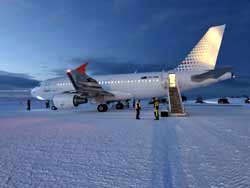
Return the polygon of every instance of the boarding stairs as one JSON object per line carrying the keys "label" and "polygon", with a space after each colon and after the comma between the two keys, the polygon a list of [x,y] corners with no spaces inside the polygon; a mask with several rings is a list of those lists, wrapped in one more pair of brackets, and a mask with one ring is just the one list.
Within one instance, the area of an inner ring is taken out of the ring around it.
{"label": "boarding stairs", "polygon": [[168,88],[167,86],[168,91],[169,109],[169,115],[172,116],[184,116],[186,115],[184,107],[182,101],[180,90],[178,84],[177,78],[175,73],[169,73],[168,76]]}

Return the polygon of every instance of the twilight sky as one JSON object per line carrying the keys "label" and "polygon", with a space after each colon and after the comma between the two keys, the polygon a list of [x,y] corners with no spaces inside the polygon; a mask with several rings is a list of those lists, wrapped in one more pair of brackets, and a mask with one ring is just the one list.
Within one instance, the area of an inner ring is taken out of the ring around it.
{"label": "twilight sky", "polygon": [[218,59],[217,66],[229,65],[233,67],[240,83],[244,83],[250,88],[250,36],[250,1],[246,0],[162,0],[55,0],[0,0],[0,76],[8,76],[19,75],[23,78],[30,80],[42,80],[64,74],[64,70],[78,66],[86,60],[91,62],[88,72],[92,74],[127,73],[125,72],[159,71],[177,66],[198,41],[210,26],[226,24],[225,34]]}

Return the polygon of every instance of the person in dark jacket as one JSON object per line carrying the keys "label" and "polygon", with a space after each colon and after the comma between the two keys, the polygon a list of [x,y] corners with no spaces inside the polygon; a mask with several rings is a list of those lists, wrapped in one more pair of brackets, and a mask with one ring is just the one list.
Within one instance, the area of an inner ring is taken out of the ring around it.
{"label": "person in dark jacket", "polygon": [[46,108],[50,108],[50,104],[49,100],[46,100],[45,104]]}
{"label": "person in dark jacket", "polygon": [[140,113],[141,107],[140,100],[138,100],[135,105],[136,113],[136,119],[140,119]]}
{"label": "person in dark jacket", "polygon": [[155,120],[159,120],[159,101],[157,97],[155,97],[153,101],[154,110]]}
{"label": "person in dark jacket", "polygon": [[27,101],[27,110],[30,111],[31,107],[31,102],[29,98]]}
{"label": "person in dark jacket", "polygon": [[135,108],[135,107],[136,102],[134,98],[133,100],[133,108]]}

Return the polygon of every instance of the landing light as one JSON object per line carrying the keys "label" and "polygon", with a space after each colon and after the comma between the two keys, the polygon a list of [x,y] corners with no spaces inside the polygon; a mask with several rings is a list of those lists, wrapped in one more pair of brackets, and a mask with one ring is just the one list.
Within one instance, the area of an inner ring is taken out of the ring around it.
{"label": "landing light", "polygon": [[36,96],[37,99],[41,100],[45,100],[45,99],[39,96]]}
{"label": "landing light", "polygon": [[70,73],[72,71],[69,69],[65,72]]}
{"label": "landing light", "polygon": [[231,76],[234,80],[236,77],[234,73],[231,73]]}

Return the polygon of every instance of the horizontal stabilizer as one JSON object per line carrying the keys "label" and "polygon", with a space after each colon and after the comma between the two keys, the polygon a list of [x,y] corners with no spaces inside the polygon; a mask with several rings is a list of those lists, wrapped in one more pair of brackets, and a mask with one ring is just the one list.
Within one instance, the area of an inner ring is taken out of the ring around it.
{"label": "horizontal stabilizer", "polygon": [[208,71],[202,74],[197,75],[193,75],[191,78],[192,81],[197,82],[201,82],[208,79],[217,79],[224,74],[231,71],[233,69],[230,67],[223,67],[225,68],[221,68]]}

